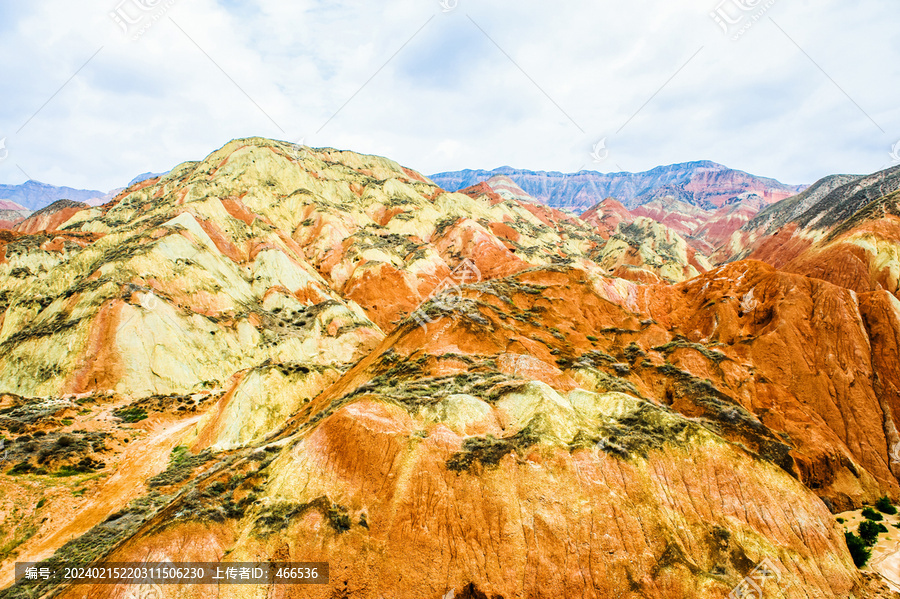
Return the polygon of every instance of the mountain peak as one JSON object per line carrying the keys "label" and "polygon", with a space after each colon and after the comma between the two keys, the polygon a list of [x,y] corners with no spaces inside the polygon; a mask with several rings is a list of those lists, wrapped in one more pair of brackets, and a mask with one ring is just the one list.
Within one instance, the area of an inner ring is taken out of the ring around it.
{"label": "mountain peak", "polygon": [[566,173],[517,169],[506,166],[490,171],[478,170],[467,170],[434,174],[429,178],[445,189],[454,191],[500,175],[506,176],[530,196],[552,207],[573,209],[580,212],[593,206],[606,197],[615,197],[627,207],[633,208],[653,200],[660,193],[669,194],[687,203],[706,209],[714,209],[737,200],[749,193],[759,194],[764,204],[771,204],[797,193],[805,187],[785,185],[771,178],[760,177],[707,160],[659,166],[641,173],[602,173],[584,170],[577,173]]}
{"label": "mountain peak", "polygon": [[0,184],[0,198],[12,201],[30,210],[38,210],[47,206],[58,200],[67,199],[84,202],[104,196],[104,192],[96,190],[85,190],[62,186],[56,186],[34,180],[29,180],[24,183],[17,185]]}

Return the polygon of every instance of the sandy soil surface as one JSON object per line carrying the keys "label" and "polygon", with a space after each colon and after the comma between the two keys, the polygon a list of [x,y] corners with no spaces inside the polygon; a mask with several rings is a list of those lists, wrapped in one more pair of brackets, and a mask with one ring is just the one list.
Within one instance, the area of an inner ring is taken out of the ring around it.
{"label": "sandy soil surface", "polygon": [[[862,569],[878,573],[892,590],[900,592],[900,515],[891,515],[883,514],[884,518],[883,523],[889,532],[879,535],[877,544],[873,548],[869,563]],[[835,516],[844,520],[842,525],[845,530],[856,533],[859,525],[864,519],[861,514],[862,509],[838,514]]]}
{"label": "sandy soil surface", "polygon": [[61,522],[59,527],[44,530],[25,544],[15,559],[4,564],[0,570],[0,589],[9,586],[14,580],[14,562],[36,562],[49,557],[66,542],[83,534],[115,512],[146,492],[145,481],[166,469],[171,451],[178,445],[183,433],[200,419],[198,415],[185,420],[175,421],[171,419],[153,418],[146,422],[146,435],[130,444],[112,474],[96,489],[72,518]]}

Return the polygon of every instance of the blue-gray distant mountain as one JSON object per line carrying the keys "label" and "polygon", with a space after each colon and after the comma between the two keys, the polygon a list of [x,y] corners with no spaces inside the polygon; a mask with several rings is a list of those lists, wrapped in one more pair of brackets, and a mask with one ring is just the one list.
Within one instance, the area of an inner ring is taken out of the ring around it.
{"label": "blue-gray distant mountain", "polygon": [[137,176],[128,183],[125,188],[131,187],[133,185],[142,182],[146,180],[151,179],[162,176],[167,173],[159,173],[147,172]]}
{"label": "blue-gray distant mountain", "polygon": [[570,209],[582,212],[608,197],[614,197],[630,209],[660,198],[671,198],[706,209],[710,209],[752,198],[762,205],[768,205],[794,195],[804,189],[806,185],[786,185],[774,179],[757,176],[709,161],[698,161],[657,167],[643,173],[602,173],[594,171],[583,171],[568,174],[559,172],[534,171],[502,167],[492,170],[467,170],[440,173],[429,176],[435,183],[449,191],[456,191],[479,183],[497,175],[507,176],[534,198],[553,207]]}
{"label": "blue-gray distant mountain", "polygon": [[67,187],[59,187],[30,180],[25,183],[17,185],[0,184],[0,200],[8,200],[16,203],[32,211],[39,210],[61,199],[66,199],[86,203],[90,200],[104,196],[106,192],[95,190],[86,190]]}

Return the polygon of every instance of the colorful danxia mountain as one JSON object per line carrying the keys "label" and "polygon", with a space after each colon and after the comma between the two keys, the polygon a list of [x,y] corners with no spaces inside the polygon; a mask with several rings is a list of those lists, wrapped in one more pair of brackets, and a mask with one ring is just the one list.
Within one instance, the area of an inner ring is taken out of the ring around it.
{"label": "colorful danxia mountain", "polygon": [[[0,597],[17,598],[555,598],[889,598],[900,592],[900,524],[890,508],[900,493],[900,167],[866,176],[837,175],[797,188],[703,161],[628,176],[478,171],[427,177],[386,158],[249,137],[233,141],[201,160],[137,180],[103,204],[70,197],[42,207],[0,202],[0,482]],[[15,562],[38,564],[138,562],[326,562],[328,584],[263,586],[75,584],[15,580]],[[867,535],[873,509],[887,531]]]}

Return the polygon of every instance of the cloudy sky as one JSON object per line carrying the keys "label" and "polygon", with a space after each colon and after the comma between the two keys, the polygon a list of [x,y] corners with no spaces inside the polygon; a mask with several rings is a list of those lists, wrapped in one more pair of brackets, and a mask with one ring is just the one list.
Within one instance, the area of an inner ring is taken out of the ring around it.
{"label": "cloudy sky", "polygon": [[0,140],[0,183],[20,183],[30,178],[53,184],[105,190],[124,185],[137,173],[166,171],[182,161],[200,159],[233,138],[255,135],[384,155],[425,173],[506,165],[543,170],[641,171],[661,164],[706,159],[789,183],[807,183],[832,172],[868,173],[894,164],[891,152],[900,139],[900,15],[895,0],[661,0],[540,2],[527,0],[385,0],[378,2],[239,0],[44,0],[0,4]]}

